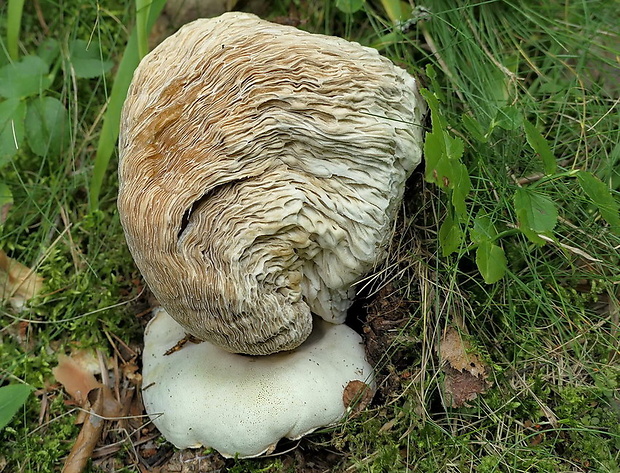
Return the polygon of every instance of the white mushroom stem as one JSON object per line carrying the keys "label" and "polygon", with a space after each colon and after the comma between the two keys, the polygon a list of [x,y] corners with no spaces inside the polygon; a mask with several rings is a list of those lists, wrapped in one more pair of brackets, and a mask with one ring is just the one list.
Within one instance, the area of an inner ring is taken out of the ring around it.
{"label": "white mushroom stem", "polygon": [[292,349],[304,341],[312,330],[313,313],[328,321],[342,324],[355,292],[354,285],[381,259],[404,188],[405,180],[421,160],[423,103],[414,78],[372,49],[338,38],[311,34],[286,26],[273,24],[246,13],[228,13],[216,18],[196,21],[185,26],[145,57],[136,71],[124,107],[121,126],[118,207],[129,247],[143,276],[161,304],[190,333],[234,353],[265,354]]}
{"label": "white mushroom stem", "polygon": [[281,438],[297,439],[320,427],[332,425],[343,419],[348,410],[342,395],[353,380],[365,383],[370,391],[374,391],[373,369],[366,361],[361,337],[347,326],[330,324],[319,319],[310,337],[294,351],[265,356],[254,357],[229,353],[208,342],[196,344],[189,343],[165,356],[185,335],[185,330],[160,308],[146,328],[143,361],[143,398],[146,409],[156,426],[169,441],[179,448],[200,447],[212,447],[226,457],[255,457],[273,449]]}

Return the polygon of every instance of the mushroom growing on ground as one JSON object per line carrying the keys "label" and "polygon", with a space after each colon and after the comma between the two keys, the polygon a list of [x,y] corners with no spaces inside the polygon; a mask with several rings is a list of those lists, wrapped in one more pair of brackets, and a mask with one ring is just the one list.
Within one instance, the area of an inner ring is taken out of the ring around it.
{"label": "mushroom growing on ground", "polygon": [[[217,351],[254,355],[268,355],[301,347],[313,330],[313,319],[341,325],[355,294],[355,284],[381,260],[404,189],[406,179],[421,160],[423,103],[415,79],[372,49],[338,38],[318,35],[275,24],[246,13],[228,13],[216,18],[199,20],[186,25],[147,55],[137,68],[123,110],[121,123],[118,207],[129,248],[148,285],[168,314],[188,333],[222,349]],[[146,333],[147,348],[158,330],[155,322]],[[160,368],[152,364],[145,365],[145,381],[152,374]],[[154,398],[155,385],[145,390],[145,398]],[[202,361],[195,361],[196,370],[202,369]]]}

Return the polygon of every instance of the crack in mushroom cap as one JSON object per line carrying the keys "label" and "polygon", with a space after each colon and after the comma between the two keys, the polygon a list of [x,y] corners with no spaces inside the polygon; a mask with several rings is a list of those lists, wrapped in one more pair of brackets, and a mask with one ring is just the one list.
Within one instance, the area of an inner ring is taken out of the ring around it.
{"label": "crack in mushroom cap", "polygon": [[421,160],[422,132],[420,124],[425,107],[413,78],[374,50],[339,38],[318,35],[264,21],[249,13],[228,13],[216,18],[199,20],[186,25],[147,55],[137,68],[123,110],[121,122],[118,207],[129,248],[148,285],[165,309],[193,335],[235,353],[266,354],[296,348],[312,330],[312,312],[333,323],[342,323],[355,293],[354,284],[380,260],[397,207],[402,199],[405,180]]}

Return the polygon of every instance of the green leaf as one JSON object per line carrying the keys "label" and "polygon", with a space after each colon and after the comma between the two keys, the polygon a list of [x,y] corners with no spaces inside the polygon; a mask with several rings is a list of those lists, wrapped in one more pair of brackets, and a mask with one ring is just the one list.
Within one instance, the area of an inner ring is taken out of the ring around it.
{"label": "green leaf", "polygon": [[488,138],[480,123],[476,120],[467,114],[462,114],[462,122],[465,128],[471,137],[478,141],[482,143],[488,142]]}
{"label": "green leaf", "polygon": [[16,384],[0,387],[0,430],[2,430],[11,420],[18,411],[25,403],[33,388],[31,386],[22,384]]}
{"label": "green leaf", "polygon": [[521,114],[517,108],[513,106],[507,106],[498,110],[497,114],[493,122],[494,126],[498,126],[503,129],[509,131],[514,130],[520,127],[523,122],[523,118]]}
{"label": "green leaf", "polygon": [[51,83],[51,79],[47,76],[48,70],[48,66],[43,59],[36,56],[26,56],[21,61],[6,65],[0,68],[0,96],[7,98],[21,98],[39,94],[43,90],[47,89]]}
{"label": "green leaf", "polygon": [[464,142],[460,138],[452,137],[446,129],[448,124],[440,111],[438,98],[426,89],[420,90],[431,110],[432,132],[427,134],[424,145],[424,150],[426,163],[425,176],[426,181],[433,183],[450,193],[451,200],[457,215],[463,215],[466,210],[465,200],[471,188],[471,183],[467,167],[460,161],[464,151]]}
{"label": "green leaf", "polygon": [[13,203],[13,197],[10,188],[4,182],[0,181],[0,230],[6,218],[8,210]]}
{"label": "green leaf", "polygon": [[582,189],[597,207],[600,212],[602,217],[608,222],[613,233],[620,234],[620,207],[618,203],[614,198],[609,188],[606,184],[590,173],[585,171],[580,171],[577,175],[577,179]]}
{"label": "green leaf", "polygon": [[42,59],[50,68],[54,62],[57,58],[60,52],[60,46],[59,42],[55,39],[51,38],[47,38],[41,43],[37,49],[37,56]]}
{"label": "green leaf", "polygon": [[24,137],[24,122],[26,110],[26,106],[24,102],[16,98],[8,99],[0,103],[0,167],[8,161],[17,151],[22,146]]}
{"label": "green leaf", "polygon": [[505,254],[503,249],[499,246],[488,241],[483,241],[478,247],[476,253],[476,264],[486,284],[492,284],[502,279],[505,274],[507,265]]}
{"label": "green leaf", "polygon": [[441,86],[437,78],[437,73],[435,69],[431,64],[427,64],[425,71],[428,78],[430,79],[433,91],[433,93],[425,89],[423,89],[420,91],[428,104],[429,98],[435,101],[445,103],[445,97],[443,94]]}
{"label": "green leaf", "polygon": [[[439,97],[435,94],[426,89],[422,88],[420,91],[421,95],[424,97],[431,112],[431,122],[433,130],[438,129],[444,130],[447,129],[447,122],[443,116],[440,110],[440,104]],[[432,75],[436,77],[436,73],[435,73],[433,68],[429,65],[426,70],[427,70],[427,74],[431,71],[433,71]]]}
{"label": "green leaf", "polygon": [[425,178],[427,182],[434,183],[442,188],[447,188],[449,183],[444,181],[442,178],[445,174],[451,174],[451,165],[449,161],[444,137],[442,131],[434,129],[431,133],[426,134],[424,145],[424,154],[426,162],[425,171]]}
{"label": "green leaf", "polygon": [[556,171],[557,165],[555,158],[547,141],[533,124],[528,121],[524,121],[523,123],[526,135],[527,142],[542,160],[544,172],[548,175],[552,174]]}
{"label": "green leaf", "polygon": [[335,5],[338,9],[344,13],[349,14],[354,13],[358,11],[364,6],[365,0],[336,0]]}
{"label": "green leaf", "polygon": [[61,102],[55,98],[51,97],[44,97],[30,101],[28,105],[25,122],[26,135],[27,141],[32,151],[39,156],[44,156],[51,155],[58,156],[67,145],[70,137],[66,110]]}
{"label": "green leaf", "polygon": [[455,221],[451,214],[447,214],[439,230],[439,234],[438,234],[440,246],[442,250],[442,255],[447,256],[458,250],[463,240],[463,232],[458,221]]}
{"label": "green leaf", "polygon": [[467,168],[462,162],[458,161],[452,163],[452,170],[451,183],[452,193],[451,200],[457,214],[463,216],[466,212],[466,198],[471,188],[471,182]]}
{"label": "green leaf", "polygon": [[470,230],[470,237],[473,243],[479,244],[483,242],[492,242],[497,235],[497,231],[494,225],[491,220],[487,215],[483,214],[479,214],[474,218],[473,226]]}
{"label": "green leaf", "polygon": [[539,193],[530,190],[526,188],[519,188],[515,194],[514,201],[515,208],[519,222],[519,228],[532,242],[539,244],[544,244],[544,240],[537,236],[537,234],[550,234],[554,228],[557,222],[557,210],[555,204],[547,197]]}
{"label": "green leaf", "polygon": [[103,61],[100,56],[100,48],[99,43],[94,41],[89,42],[77,39],[70,43],[69,50],[69,59],[70,65],[78,78],[91,78],[100,76],[108,72],[112,69],[113,65],[112,61]]}

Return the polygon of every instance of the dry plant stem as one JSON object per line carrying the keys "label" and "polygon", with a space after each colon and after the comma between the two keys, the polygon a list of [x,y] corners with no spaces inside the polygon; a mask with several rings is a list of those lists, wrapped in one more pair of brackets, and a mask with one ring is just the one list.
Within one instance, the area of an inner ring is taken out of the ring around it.
{"label": "dry plant stem", "polygon": [[610,347],[609,360],[610,365],[616,357],[620,354],[620,313],[620,287],[616,287],[616,290],[610,289],[607,290],[609,301],[608,303],[609,307],[609,319],[611,328],[610,328],[612,335],[612,339],[616,341],[615,346]]}
{"label": "dry plant stem", "polygon": [[41,6],[39,0],[36,0],[32,3],[34,3],[35,10],[36,12],[37,18],[42,29],[44,34],[46,37],[50,35],[50,31],[42,11]]}
{"label": "dry plant stem", "polygon": [[93,450],[100,438],[105,422],[103,418],[104,396],[103,391],[108,388],[103,387],[92,391],[96,396],[81,430],[75,443],[65,462],[62,473],[81,473],[86,466],[88,461],[91,457]]}

